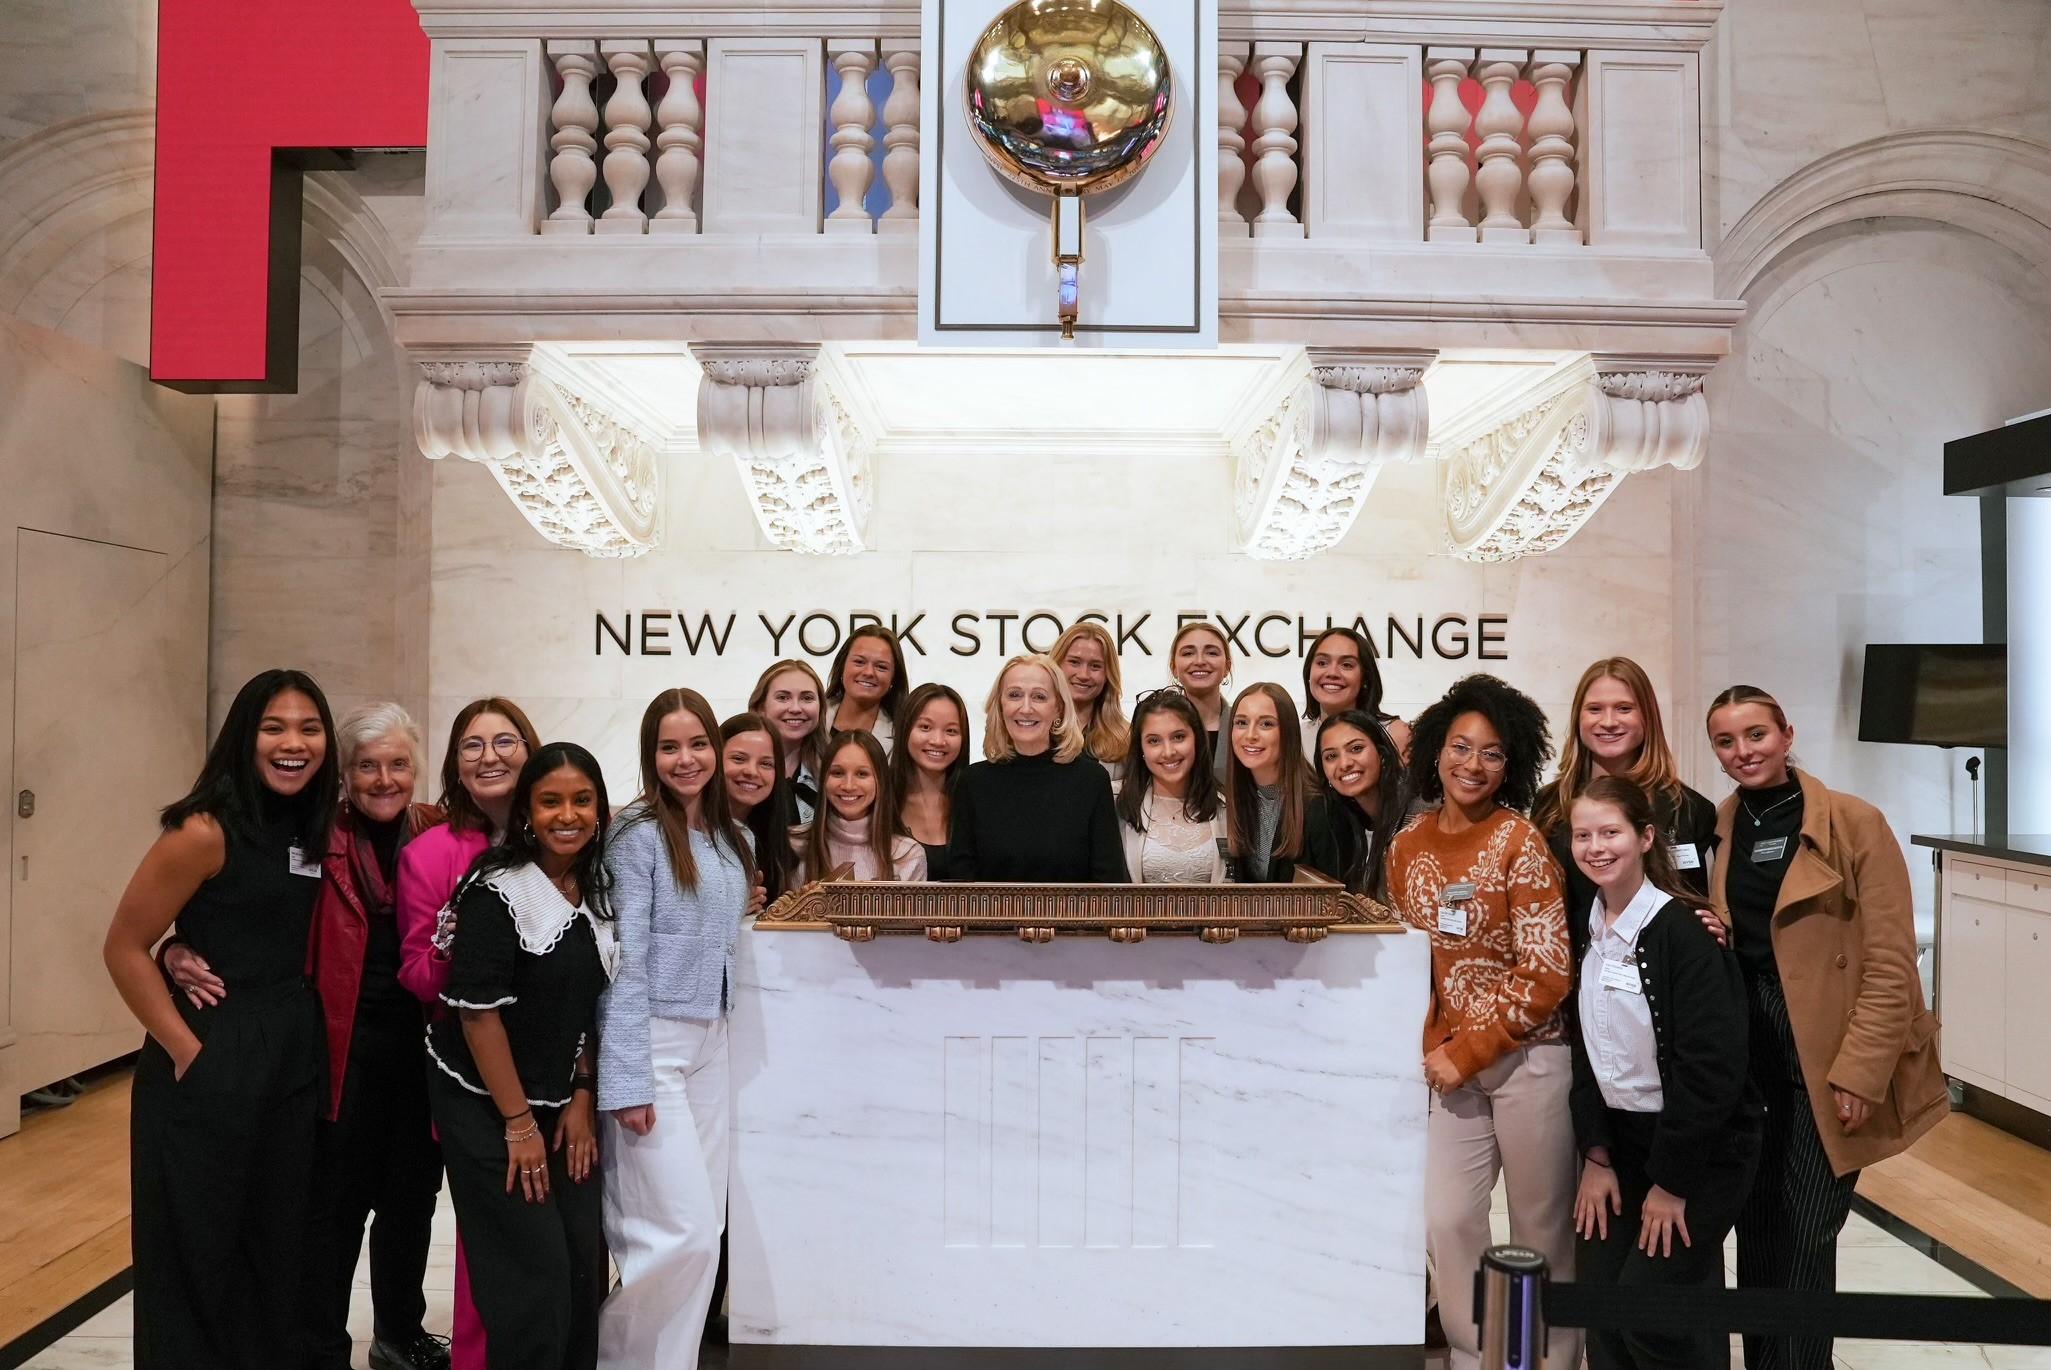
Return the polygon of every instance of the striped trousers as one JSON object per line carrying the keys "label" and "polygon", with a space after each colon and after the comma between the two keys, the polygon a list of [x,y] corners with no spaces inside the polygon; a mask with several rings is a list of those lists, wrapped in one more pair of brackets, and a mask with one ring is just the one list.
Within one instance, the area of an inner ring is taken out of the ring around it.
{"label": "striped trousers", "polygon": [[[1803,1077],[1782,986],[1775,976],[1748,976],[1752,1073],[1766,1106],[1761,1149],[1754,1185],[1736,1224],[1739,1286],[1822,1291],[1836,1289],[1836,1243],[1850,1211],[1858,1172],[1836,1177],[1824,1149]],[[1745,1370],[1833,1370],[1832,1341],[1827,1337],[1744,1337]]]}

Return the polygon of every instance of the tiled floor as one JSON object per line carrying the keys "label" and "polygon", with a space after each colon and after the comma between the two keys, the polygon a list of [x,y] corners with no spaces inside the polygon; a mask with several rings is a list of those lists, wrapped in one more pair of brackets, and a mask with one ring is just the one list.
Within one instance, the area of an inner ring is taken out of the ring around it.
{"label": "tiled floor", "polygon": [[[1840,1287],[1848,1291],[1979,1295],[1979,1289],[1855,1213],[1840,1241]],[[1839,1370],[2051,1370],[2051,1348],[1845,1341],[1837,1344]],[[130,1366],[130,1301],[125,1297],[25,1364],[27,1370],[100,1370]],[[449,1324],[453,1268],[453,1219],[445,1201],[437,1217],[427,1281],[428,1328],[446,1333]],[[350,1326],[357,1341],[355,1364],[366,1366],[370,1318],[366,1268],[359,1268]],[[1497,1238],[1507,1240],[1507,1224],[1498,1204]],[[1734,1250],[1726,1250],[1734,1274]]]}

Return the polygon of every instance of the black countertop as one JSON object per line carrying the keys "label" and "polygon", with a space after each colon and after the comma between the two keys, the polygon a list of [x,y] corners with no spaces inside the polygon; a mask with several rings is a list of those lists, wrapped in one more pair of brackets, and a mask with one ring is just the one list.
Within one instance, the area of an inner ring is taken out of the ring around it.
{"label": "black countertop", "polygon": [[1935,849],[1994,859],[2051,867],[2051,834],[2016,834],[2001,838],[1979,837],[1962,834],[1913,834],[1911,840],[1913,844]]}

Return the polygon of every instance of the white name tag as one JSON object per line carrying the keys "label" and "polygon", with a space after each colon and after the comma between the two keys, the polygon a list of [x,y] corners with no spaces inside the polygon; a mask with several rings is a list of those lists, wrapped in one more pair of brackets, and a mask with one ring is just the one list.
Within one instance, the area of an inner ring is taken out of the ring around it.
{"label": "white name tag", "polygon": [[298,845],[294,844],[288,851],[288,869],[292,875],[305,877],[320,878],[323,872],[320,861],[307,861]]}
{"label": "white name tag", "polygon": [[1763,839],[1756,842],[1752,850],[1751,859],[1754,864],[1761,864],[1779,861],[1785,855],[1789,840],[1786,836],[1772,839]]}
{"label": "white name tag", "polygon": [[1675,843],[1670,845],[1670,851],[1676,868],[1682,870],[1699,870],[1702,863],[1697,845],[1688,843]]}
{"label": "white name tag", "polygon": [[1600,976],[1600,983],[1604,988],[1619,990],[1634,994],[1642,993],[1640,973],[1636,965],[1629,962],[1617,962],[1604,959]]}
{"label": "white name tag", "polygon": [[1440,933],[1450,936],[1463,937],[1468,933],[1468,917],[1466,909],[1442,904],[1439,909],[1437,926]]}

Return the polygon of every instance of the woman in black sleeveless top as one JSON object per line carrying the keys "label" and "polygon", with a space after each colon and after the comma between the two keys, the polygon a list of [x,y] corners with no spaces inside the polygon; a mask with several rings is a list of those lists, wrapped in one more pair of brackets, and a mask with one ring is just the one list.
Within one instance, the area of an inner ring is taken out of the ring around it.
{"label": "woman in black sleeveless top", "polygon": [[[190,793],[162,813],[163,833],[146,854],[117,906],[103,951],[111,977],[148,1035],[136,1069],[132,1097],[131,1168],[134,1262],[134,1364],[138,1367],[263,1367],[299,1364],[301,1266],[324,1047],[318,1001],[304,974],[311,920],[339,786],[329,707],[316,684],[301,672],[273,670],[251,679],[236,697]],[[150,950],[175,925],[179,939],[199,953],[229,990],[216,1007],[201,1009],[171,991]]]}

